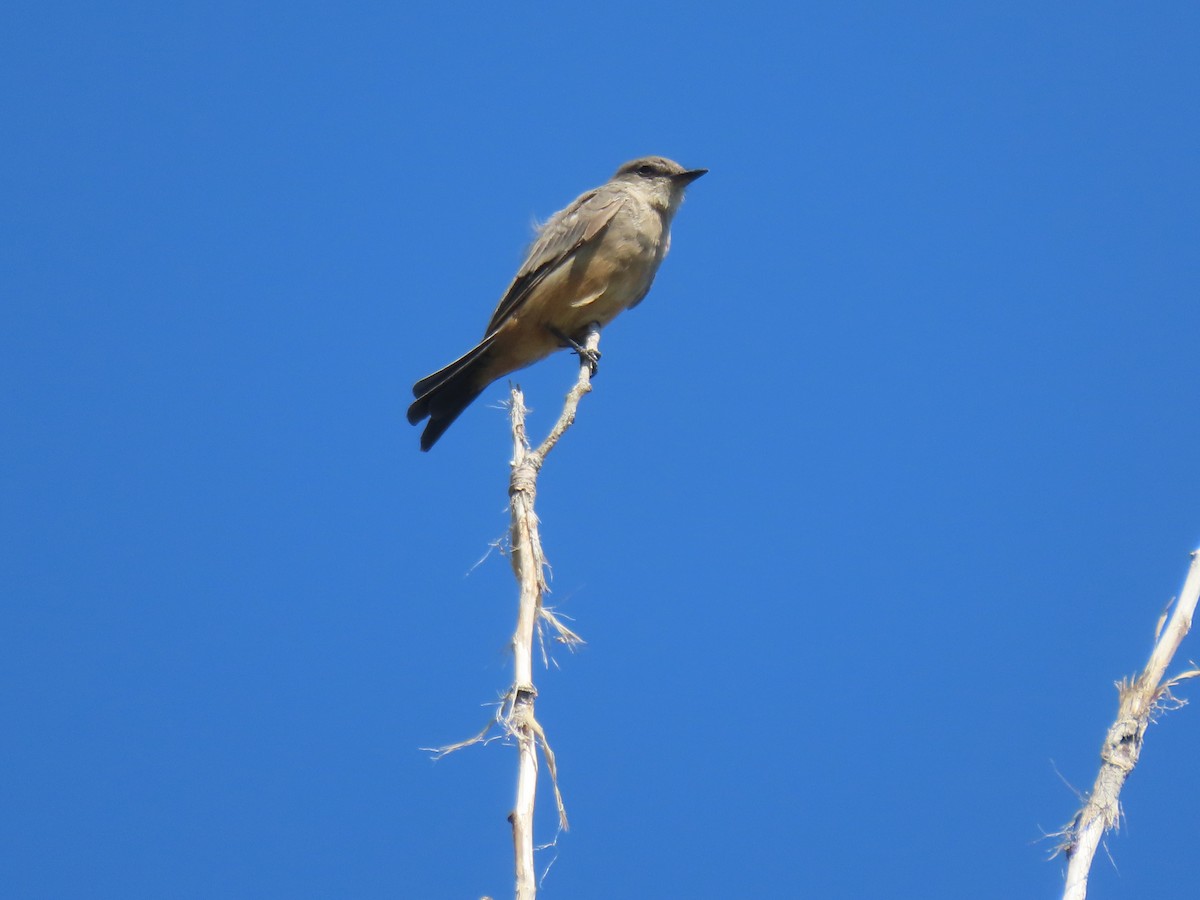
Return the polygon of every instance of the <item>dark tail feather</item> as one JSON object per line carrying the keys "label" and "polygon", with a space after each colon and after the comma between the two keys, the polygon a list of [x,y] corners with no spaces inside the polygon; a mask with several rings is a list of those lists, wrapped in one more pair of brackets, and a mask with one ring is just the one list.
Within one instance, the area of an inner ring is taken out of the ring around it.
{"label": "dark tail feather", "polygon": [[413,420],[414,410],[424,403],[429,415],[429,419],[421,435],[420,445],[421,451],[428,451],[466,408],[482,393],[483,387],[476,387],[461,377],[445,383],[414,403],[409,412],[409,419]]}
{"label": "dark tail feather", "polygon": [[417,398],[408,409],[407,417],[410,424],[417,424],[428,416],[429,420],[423,431],[420,443],[422,451],[429,450],[462,412],[480,395],[490,382],[480,380],[481,369],[485,365],[491,342],[489,338],[449,365],[416,383],[413,390]]}

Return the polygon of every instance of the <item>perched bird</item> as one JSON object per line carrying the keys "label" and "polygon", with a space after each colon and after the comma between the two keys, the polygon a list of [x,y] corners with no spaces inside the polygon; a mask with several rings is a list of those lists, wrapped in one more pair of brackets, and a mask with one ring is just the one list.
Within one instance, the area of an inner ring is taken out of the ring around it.
{"label": "perched bird", "polygon": [[704,169],[688,170],[668,159],[650,155],[624,164],[607,183],[583,194],[549,219],[539,230],[517,274],[497,306],[479,344],[447,366],[415,383],[407,418],[412,425],[429,418],[421,437],[420,448],[427,451],[471,402],[493,381],[544,358],[561,347],[578,346],[590,323],[604,327],[619,313],[643,300],[670,245],[670,224],[688,185],[708,171]]}

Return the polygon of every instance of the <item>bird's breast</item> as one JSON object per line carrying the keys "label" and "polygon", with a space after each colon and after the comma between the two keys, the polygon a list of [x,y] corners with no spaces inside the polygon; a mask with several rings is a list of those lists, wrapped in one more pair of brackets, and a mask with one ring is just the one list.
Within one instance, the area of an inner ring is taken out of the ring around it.
{"label": "bird's breast", "polygon": [[665,251],[663,217],[648,207],[628,202],[599,235],[579,249],[540,282],[523,305],[520,315],[526,321],[533,319],[543,326],[573,336],[581,332],[593,321],[605,326],[623,310],[637,303],[648,291]]}

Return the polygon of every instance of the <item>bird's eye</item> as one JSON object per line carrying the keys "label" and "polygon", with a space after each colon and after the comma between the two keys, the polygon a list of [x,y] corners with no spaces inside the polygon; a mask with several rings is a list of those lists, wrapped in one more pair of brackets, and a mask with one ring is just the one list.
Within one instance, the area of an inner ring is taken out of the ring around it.
{"label": "bird's eye", "polygon": [[636,170],[639,175],[644,177],[648,177],[654,174],[654,167],[650,164],[643,164]]}

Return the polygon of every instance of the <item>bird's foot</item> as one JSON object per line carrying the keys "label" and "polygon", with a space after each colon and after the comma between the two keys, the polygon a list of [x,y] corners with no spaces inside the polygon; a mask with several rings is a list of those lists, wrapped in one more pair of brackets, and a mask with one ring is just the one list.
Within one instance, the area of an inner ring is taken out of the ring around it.
{"label": "bird's foot", "polygon": [[598,349],[593,350],[585,347],[578,347],[577,349],[582,361],[586,361],[589,369],[589,373],[590,377],[595,377],[598,372],[598,365],[601,355]]}
{"label": "bird's foot", "polygon": [[588,366],[590,376],[594,377],[598,371],[598,364],[602,353],[597,349],[591,349],[584,346],[560,330],[552,326],[548,326],[552,334],[565,344],[573,349]]}

